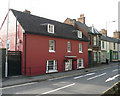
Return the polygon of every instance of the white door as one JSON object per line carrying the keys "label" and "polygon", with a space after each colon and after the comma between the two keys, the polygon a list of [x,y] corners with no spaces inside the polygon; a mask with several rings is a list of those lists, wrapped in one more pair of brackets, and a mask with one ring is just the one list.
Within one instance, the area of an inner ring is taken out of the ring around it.
{"label": "white door", "polygon": [[72,70],[72,59],[70,59],[66,62],[65,63],[65,71]]}

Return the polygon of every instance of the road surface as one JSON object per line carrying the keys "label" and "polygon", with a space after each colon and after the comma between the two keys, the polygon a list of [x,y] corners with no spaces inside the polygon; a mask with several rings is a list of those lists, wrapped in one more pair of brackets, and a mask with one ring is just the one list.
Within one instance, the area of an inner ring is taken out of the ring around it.
{"label": "road surface", "polygon": [[87,72],[83,74],[80,74],[67,77],[62,78],[58,78],[50,79],[45,81],[39,82],[34,82],[18,85],[11,86],[2,88],[2,93],[5,94],[35,94],[32,96],[38,96],[46,94],[101,94],[108,89],[113,85],[119,81],[120,75],[120,67],[119,65],[115,65],[114,67],[104,69],[90,72]]}

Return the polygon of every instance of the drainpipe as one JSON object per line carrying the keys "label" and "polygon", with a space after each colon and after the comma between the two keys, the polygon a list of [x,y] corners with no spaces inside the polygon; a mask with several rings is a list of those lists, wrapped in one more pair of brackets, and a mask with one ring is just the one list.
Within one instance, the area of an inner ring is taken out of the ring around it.
{"label": "drainpipe", "polygon": [[27,39],[26,41],[27,37],[25,32],[25,75],[26,73],[26,43]]}
{"label": "drainpipe", "polygon": [[16,40],[15,47],[15,51],[17,51],[17,15],[16,17]]}

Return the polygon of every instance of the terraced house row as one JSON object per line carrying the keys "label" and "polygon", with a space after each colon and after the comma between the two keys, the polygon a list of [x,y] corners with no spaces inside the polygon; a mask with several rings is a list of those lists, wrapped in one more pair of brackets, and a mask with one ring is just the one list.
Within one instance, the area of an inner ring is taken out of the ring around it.
{"label": "terraced house row", "polygon": [[[8,63],[9,67],[8,69],[10,70],[10,68],[15,67],[11,70],[17,73],[17,67],[19,67],[20,71],[19,73],[23,75],[37,75],[49,73],[66,71],[73,70],[78,70],[82,68],[86,68],[89,67],[110,61],[118,61],[118,57],[120,50],[120,44],[118,44],[119,39],[115,39],[102,35],[94,26],[88,27],[85,23],[85,19],[84,14],[81,14],[79,19],[78,20],[67,18],[63,23],[53,20],[48,19],[41,17],[36,16],[31,14],[30,11],[24,10],[26,11],[22,12],[11,9],[9,13],[9,31],[7,45],[8,45],[7,49],[11,52],[15,51],[20,51],[21,53],[21,61],[20,66],[13,66],[9,64]],[[0,28],[0,47],[2,50],[7,47],[6,46],[6,28],[7,22],[6,17],[7,19],[8,14],[7,14]],[[109,51],[108,49],[107,51],[108,47],[109,45]],[[109,38],[109,40],[107,39],[105,38]],[[3,65],[5,65],[4,62]]]}

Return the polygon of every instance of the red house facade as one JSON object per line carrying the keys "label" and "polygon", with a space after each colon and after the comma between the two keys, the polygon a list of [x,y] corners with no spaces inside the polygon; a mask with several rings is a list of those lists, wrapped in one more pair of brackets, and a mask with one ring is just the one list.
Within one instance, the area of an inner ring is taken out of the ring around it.
{"label": "red house facade", "polygon": [[[8,43],[9,47],[8,49],[13,51],[18,50],[16,51],[21,51],[22,55],[22,74],[25,75],[37,75],[55,72],[60,72],[64,71],[75,70],[88,67],[88,41],[87,37],[83,34],[82,35],[82,31],[71,25],[48,19],[32,15],[28,13],[21,12],[11,9],[10,11],[10,15],[9,32]],[[1,27],[0,31],[0,35],[1,47],[5,49],[6,35],[6,20],[4,20],[4,24]]]}

